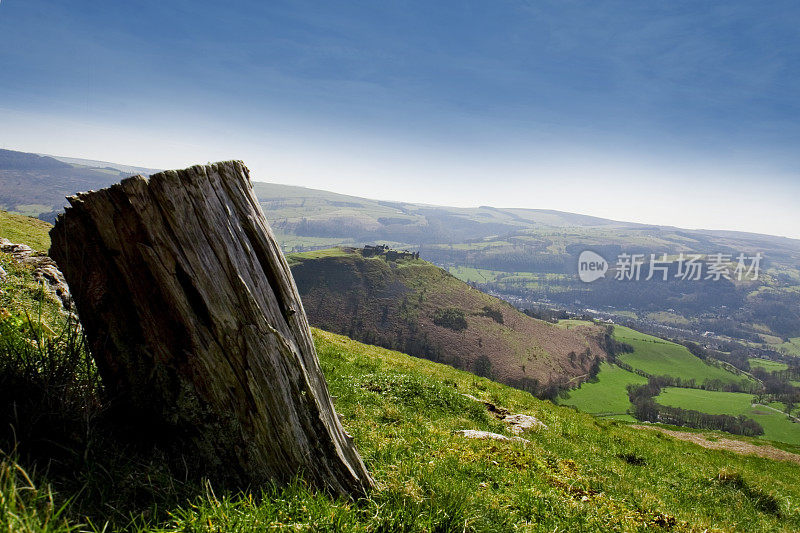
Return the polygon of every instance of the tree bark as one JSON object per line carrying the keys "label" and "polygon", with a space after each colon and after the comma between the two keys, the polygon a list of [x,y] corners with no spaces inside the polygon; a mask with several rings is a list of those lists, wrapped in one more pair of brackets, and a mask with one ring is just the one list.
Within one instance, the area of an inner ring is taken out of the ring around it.
{"label": "tree bark", "polygon": [[106,391],[125,415],[152,427],[152,432],[177,444],[203,475],[242,487],[272,481],[286,482],[297,476],[336,495],[359,495],[373,483],[351,439],[339,422],[321,371],[308,324],[293,278],[252,190],[248,170],[241,162],[235,161],[129,178],[106,189],[74,195],[52,231],[50,253],[65,275]]}

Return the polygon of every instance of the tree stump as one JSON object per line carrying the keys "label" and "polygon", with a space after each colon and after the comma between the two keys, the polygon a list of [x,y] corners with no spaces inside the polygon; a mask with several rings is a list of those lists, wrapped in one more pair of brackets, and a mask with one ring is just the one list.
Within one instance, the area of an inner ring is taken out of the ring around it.
{"label": "tree stump", "polygon": [[135,424],[177,445],[201,475],[240,487],[272,481],[286,482],[298,476],[335,495],[359,495],[373,483],[354,445],[337,418],[319,363],[306,317],[293,278],[253,192],[247,168],[241,162],[235,161],[129,178],[106,189],[75,195],[51,232],[52,246],[49,252],[67,278],[94,359],[113,404]]}

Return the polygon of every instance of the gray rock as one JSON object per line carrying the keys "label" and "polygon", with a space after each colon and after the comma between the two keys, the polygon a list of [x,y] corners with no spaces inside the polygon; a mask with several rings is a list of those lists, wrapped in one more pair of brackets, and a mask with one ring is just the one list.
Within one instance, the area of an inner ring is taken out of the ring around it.
{"label": "gray rock", "polygon": [[547,429],[548,426],[536,418],[530,415],[520,414],[506,415],[502,420],[510,425],[510,430],[516,434],[520,434],[527,430],[534,430]]}
{"label": "gray rock", "polygon": [[478,430],[458,430],[454,433],[466,438],[475,439],[487,439],[504,441],[521,442],[526,443],[531,442],[526,439],[516,436],[510,437],[500,434]]}

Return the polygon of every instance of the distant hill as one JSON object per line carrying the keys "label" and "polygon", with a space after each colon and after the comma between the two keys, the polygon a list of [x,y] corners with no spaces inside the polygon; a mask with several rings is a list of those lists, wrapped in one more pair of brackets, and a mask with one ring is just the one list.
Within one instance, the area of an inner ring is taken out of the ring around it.
{"label": "distant hill", "polygon": [[139,174],[148,176],[155,173],[159,172],[164,169],[159,169],[127,165],[111,162],[85,159],[42,154],[37,155],[46,156],[68,164],[97,169],[113,169],[131,175],[135,175]]}
{"label": "distant hill", "polygon": [[436,266],[416,258],[414,254],[376,253],[350,248],[338,248],[324,251],[292,254],[288,258],[310,322],[317,327],[346,335],[363,342],[403,351],[412,355],[440,362],[531,391],[539,395],[553,395],[557,386],[585,379],[607,357],[597,341],[604,330],[596,325],[567,331],[553,324],[531,318],[507,303],[473,288]]}
{"label": "distant hill", "polygon": [[[715,343],[715,348],[729,350],[725,343],[735,339],[759,350],[793,353],[800,340],[800,240],[732,231],[688,230],[674,227],[637,224],[550,210],[489,207],[460,208],[369,199],[327,191],[255,181],[254,188],[278,242],[286,253],[379,243],[420,252],[420,256],[479,288],[525,307],[565,309],[579,314],[589,312],[663,336]],[[152,169],[77,159],[0,151],[0,208],[52,221],[64,204],[64,197],[79,191],[103,187],[133,173],[152,174]],[[614,281],[614,265],[620,254],[641,254],[646,258],[667,254],[672,263],[670,272],[676,273],[679,254],[763,254],[759,281],[682,281],[626,283]],[[576,274],[578,256],[586,249],[602,255],[612,267],[604,279],[591,284],[581,283]]]}
{"label": "distant hill", "polygon": [[49,222],[53,222],[57,213],[61,211],[66,203],[65,197],[81,191],[103,188],[133,174],[144,173],[150,174],[152,170],[109,163],[46,156],[0,149],[0,209],[40,218]]}

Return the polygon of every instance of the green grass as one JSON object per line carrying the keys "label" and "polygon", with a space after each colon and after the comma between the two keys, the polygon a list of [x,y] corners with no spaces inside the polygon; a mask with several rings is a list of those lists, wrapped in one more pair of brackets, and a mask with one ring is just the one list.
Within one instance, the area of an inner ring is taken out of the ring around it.
{"label": "green grass", "polygon": [[27,472],[18,464],[9,458],[0,456],[0,530],[12,533],[67,533],[78,528],[79,524],[70,524],[63,515],[66,506],[62,505],[57,507],[50,487],[37,487]]}
{"label": "green grass", "polygon": [[48,232],[52,226],[46,222],[33,218],[17,214],[9,213],[5,211],[0,211],[0,236],[18,244],[25,244],[36,250],[45,252],[49,249],[50,241]]}
{"label": "green grass", "polygon": [[463,266],[449,266],[448,271],[454,276],[468,283],[497,283],[512,288],[518,288],[523,287],[531,290],[547,288],[548,290],[556,292],[569,289],[570,276],[564,274],[556,273],[508,272]]}
{"label": "green grass", "polygon": [[287,260],[290,265],[300,262],[307,259],[316,259],[334,257],[347,257],[351,253],[343,248],[336,247],[325,249],[305,252],[293,253],[286,256]]}
{"label": "green grass", "polygon": [[[528,394],[452,368],[316,330],[314,336],[321,364],[340,414],[378,485],[369,497],[355,502],[336,501],[308,489],[300,480],[285,488],[267,486],[242,493],[226,493],[207,486],[186,503],[157,511],[146,507],[109,525],[106,530],[215,532],[267,530],[296,531],[631,531],[671,529],[677,531],[793,531],[800,527],[800,510],[793,502],[800,500],[800,465],[706,449],[650,431],[638,430],[614,421],[605,421],[533,398]],[[503,423],[488,415],[483,406],[465,397],[466,392],[517,412],[534,415],[548,425],[548,429],[524,434],[530,444],[466,440],[453,431],[470,428],[509,434]],[[16,512],[33,525],[28,531],[67,531],[59,520],[68,515],[71,524],[91,522],[98,531],[104,528],[103,514],[111,509],[97,509],[91,519],[70,515],[71,506],[51,521],[60,529],[39,527],[70,495],[55,493],[52,506],[40,498]],[[15,486],[3,485],[2,502],[12,502],[28,496],[20,483]]]}
{"label": "green grass", "polygon": [[726,383],[739,383],[745,378],[736,375],[721,368],[707,364],[690,353],[686,347],[621,326],[614,326],[614,337],[618,340],[633,346],[634,352],[620,355],[619,360],[647,373],[653,375],[662,375],[685,379],[695,379],[698,385],[707,379],[718,379]]}
{"label": "green grass", "polygon": [[696,410],[711,414],[743,415],[760,423],[766,432],[762,438],[791,444],[800,445],[800,424],[791,422],[786,415],[775,411],[763,406],[752,407],[753,398],[751,394],[699,390],[669,387],[663,389],[660,395],[656,397],[657,403],[667,406]]}
{"label": "green grass", "polygon": [[760,368],[768,372],[787,370],[788,365],[784,363],[768,360],[757,358],[750,358],[749,361],[751,368]]}
{"label": "green grass", "polygon": [[800,357],[800,337],[789,338],[788,342],[783,343],[777,346],[773,347],[786,354]]}
{"label": "green grass", "polygon": [[570,405],[590,414],[606,416],[618,419],[633,421],[632,417],[626,413],[632,406],[628,398],[626,386],[630,384],[646,384],[648,379],[625,370],[615,365],[603,362],[595,381],[584,383],[577,389],[570,391],[567,399],[560,400],[559,404]]}

